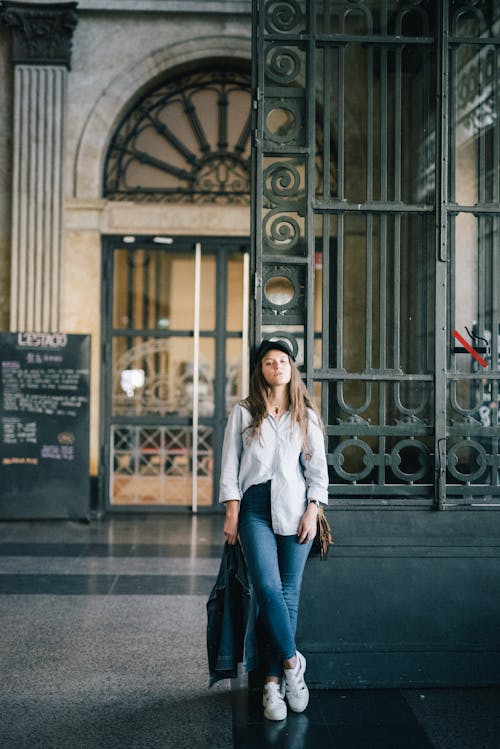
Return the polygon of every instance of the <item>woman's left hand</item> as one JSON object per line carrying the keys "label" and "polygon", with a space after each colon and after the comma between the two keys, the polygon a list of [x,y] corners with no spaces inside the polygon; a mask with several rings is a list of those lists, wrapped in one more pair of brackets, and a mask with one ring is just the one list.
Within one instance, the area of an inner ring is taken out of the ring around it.
{"label": "woman's left hand", "polygon": [[311,541],[315,538],[317,530],[317,520],[318,508],[316,504],[310,503],[307,508],[300,521],[297,533],[298,542],[302,544]]}

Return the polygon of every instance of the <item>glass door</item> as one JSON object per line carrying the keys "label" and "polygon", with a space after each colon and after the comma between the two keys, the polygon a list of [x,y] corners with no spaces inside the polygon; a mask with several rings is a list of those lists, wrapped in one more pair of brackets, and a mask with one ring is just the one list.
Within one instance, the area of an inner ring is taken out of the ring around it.
{"label": "glass door", "polygon": [[104,242],[105,264],[105,292],[104,371],[106,384],[103,410],[106,415],[105,462],[106,490],[109,508],[210,507],[216,499],[221,447],[225,419],[230,408],[242,395],[245,385],[247,341],[248,275],[248,257],[244,240],[212,239],[109,237]]}

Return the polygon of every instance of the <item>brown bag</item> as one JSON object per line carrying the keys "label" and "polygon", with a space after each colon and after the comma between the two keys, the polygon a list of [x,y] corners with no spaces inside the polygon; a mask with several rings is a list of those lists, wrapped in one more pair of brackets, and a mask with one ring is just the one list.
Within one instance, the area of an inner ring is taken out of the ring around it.
{"label": "brown bag", "polygon": [[329,522],[322,506],[318,506],[317,523],[317,530],[315,538],[313,542],[313,552],[319,552],[321,560],[326,560],[328,554],[329,548],[333,543],[333,539]]}

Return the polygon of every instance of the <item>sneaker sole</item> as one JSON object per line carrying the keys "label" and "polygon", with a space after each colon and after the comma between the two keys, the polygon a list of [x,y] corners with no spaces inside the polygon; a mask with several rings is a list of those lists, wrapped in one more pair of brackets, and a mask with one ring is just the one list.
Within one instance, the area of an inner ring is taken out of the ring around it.
{"label": "sneaker sole", "polygon": [[281,716],[271,715],[267,714],[266,710],[264,710],[264,716],[267,720],[274,721],[281,721],[286,719],[287,715],[287,711],[285,710],[284,714]]}

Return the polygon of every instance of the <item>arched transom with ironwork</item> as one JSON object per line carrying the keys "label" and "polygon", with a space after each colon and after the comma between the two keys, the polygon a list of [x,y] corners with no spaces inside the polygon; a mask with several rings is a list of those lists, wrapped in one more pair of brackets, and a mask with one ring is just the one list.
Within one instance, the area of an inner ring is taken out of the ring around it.
{"label": "arched transom with ironwork", "polygon": [[105,160],[104,183],[104,197],[115,200],[212,203],[248,203],[250,190],[250,122],[251,78],[247,73],[212,66],[208,71],[186,73],[161,84],[134,103],[122,119],[111,140]]}

